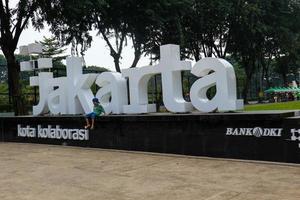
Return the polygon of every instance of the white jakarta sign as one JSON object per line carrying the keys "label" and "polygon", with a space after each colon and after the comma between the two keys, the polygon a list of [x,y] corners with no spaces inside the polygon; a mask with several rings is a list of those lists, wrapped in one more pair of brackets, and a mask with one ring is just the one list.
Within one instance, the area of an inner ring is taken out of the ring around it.
{"label": "white jakarta sign", "polygon": [[[94,96],[90,88],[94,81],[100,88],[95,95],[100,101],[107,113],[121,114],[122,113],[133,114],[156,112],[156,106],[153,104],[148,104],[148,93],[147,89],[149,79],[156,74],[161,74],[162,82],[163,101],[165,106],[168,111],[178,113],[189,112],[195,109],[205,112],[210,112],[216,110],[222,111],[235,110],[243,108],[243,100],[237,100],[236,89],[236,79],[234,70],[231,64],[225,60],[217,58],[205,58],[199,61],[192,67],[191,62],[180,60],[180,50],[178,45],[165,45],[160,47],[160,62],[156,65],[122,70],[122,73],[112,72],[106,72],[99,74],[82,74],[82,62],[80,58],[74,57],[67,58],[67,77],[62,77],[54,78],[52,72],[39,72],[38,76],[30,77],[30,86],[39,86],[40,101],[38,105],[33,106],[33,114],[37,115],[49,112],[53,114],[76,114],[87,113],[91,111],[93,107],[91,100]],[[181,71],[189,71],[200,78],[192,85],[190,93],[191,102],[184,101],[182,90]],[[50,68],[49,60],[45,59],[38,59],[38,68]],[[207,90],[215,85],[216,93],[212,99],[208,99],[207,94]],[[30,63],[21,63],[21,69],[27,70],[31,70]],[[129,81],[129,95],[127,92],[127,78]],[[130,101],[128,103],[128,94]]]}

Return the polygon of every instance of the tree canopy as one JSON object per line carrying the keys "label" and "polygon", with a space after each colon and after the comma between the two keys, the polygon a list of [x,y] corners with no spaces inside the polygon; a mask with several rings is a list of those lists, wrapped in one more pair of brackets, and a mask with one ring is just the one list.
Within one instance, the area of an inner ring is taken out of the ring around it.
{"label": "tree canopy", "polygon": [[7,71],[8,77],[9,93],[12,98],[14,108],[16,115],[24,114],[24,106],[22,102],[22,97],[20,88],[19,83],[19,76],[20,68],[16,60],[14,53],[17,47],[20,36],[24,29],[27,28],[30,19],[35,27],[40,27],[39,20],[39,15],[35,15],[39,5],[39,1],[35,0],[19,0],[14,6],[12,1],[8,0],[1,0],[0,3],[0,47],[6,59],[7,63]]}
{"label": "tree canopy", "polygon": [[19,69],[14,54],[20,36],[30,20],[36,29],[43,28],[44,23],[48,24],[50,29],[59,41],[66,45],[73,44],[73,54],[83,55],[90,46],[93,39],[90,34],[91,30],[96,30],[101,38],[105,40],[107,47],[114,62],[116,71],[121,72],[120,64],[124,47],[131,42],[134,52],[134,59],[130,67],[136,67],[140,58],[143,54],[150,55],[152,59],[159,59],[159,45],[171,43],[181,45],[181,57],[198,60],[204,57],[231,58],[244,70],[245,78],[243,96],[247,100],[249,85],[254,78],[254,74],[259,74],[260,83],[260,91],[265,79],[268,85],[272,84],[269,77],[273,69],[281,75],[283,82],[287,85],[287,77],[290,73],[294,74],[298,73],[300,61],[300,2],[296,0],[155,0],[52,0],[29,1],[21,0],[14,7],[10,7],[9,0],[0,0],[0,45],[8,64],[8,75],[11,95],[17,97],[21,95],[18,89],[18,79]]}

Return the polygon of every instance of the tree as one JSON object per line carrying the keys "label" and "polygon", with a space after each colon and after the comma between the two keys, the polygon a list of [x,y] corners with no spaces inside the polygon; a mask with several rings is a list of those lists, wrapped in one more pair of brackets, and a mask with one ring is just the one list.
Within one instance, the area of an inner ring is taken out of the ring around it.
{"label": "tree", "polygon": [[148,41],[151,41],[152,37],[155,37],[156,31],[161,24],[163,20],[162,15],[161,17],[162,11],[162,3],[165,1],[157,1],[147,0],[143,1],[135,0],[127,0],[127,5],[125,11],[124,19],[128,25],[128,30],[127,37],[132,41],[134,52],[134,58],[130,68],[135,68],[142,54],[148,52],[150,47]]}
{"label": "tree", "polygon": [[34,15],[38,7],[38,1],[34,0],[21,0],[17,3],[15,7],[11,7],[10,4],[11,2],[8,0],[1,0],[0,3],[0,46],[3,53],[5,57],[7,62],[8,76],[9,94],[12,98],[13,105],[14,109],[16,115],[24,114],[24,106],[22,102],[22,98],[21,91],[19,85],[19,75],[20,69],[19,65],[16,60],[14,53],[17,47],[18,42],[21,34],[23,30],[27,27],[30,19],[34,19],[33,22],[37,20]]}
{"label": "tree", "polygon": [[[50,25],[52,32],[56,35],[63,41],[67,43],[80,44],[88,48],[92,40],[89,33],[93,28],[98,31],[98,34],[105,40],[107,45],[114,60],[116,71],[120,72],[120,61],[122,57],[122,52],[127,43],[128,38],[132,40],[135,53],[131,67],[135,67],[143,53],[148,53],[153,51],[154,46],[156,51],[158,45],[156,41],[160,34],[161,30],[169,28],[176,31],[178,28],[172,28],[181,26],[178,18],[181,14],[182,8],[188,8],[188,6],[183,6],[190,0],[163,0],[153,1],[147,0],[143,1],[131,0],[126,0],[96,1],[86,0],[76,3],[72,0],[61,1],[57,0],[49,4],[45,9],[44,17]],[[176,37],[174,33],[170,33],[170,37],[164,37],[166,44],[170,41],[176,41],[168,39]],[[173,17],[175,11],[177,17]]]}
{"label": "tree", "polygon": [[185,37],[187,41],[187,45],[188,53],[193,56],[197,62],[202,56],[207,57],[213,57],[225,58],[229,50],[227,49],[230,37],[232,21],[234,18],[233,14],[234,4],[233,0],[200,0],[202,1],[192,0],[192,5],[183,20],[184,31]]}
{"label": "tree", "polygon": [[105,1],[99,0],[95,1],[91,0],[50,0],[52,1],[44,0],[40,0],[40,6],[39,13],[40,17],[39,23],[46,22],[50,27],[50,31],[55,35],[58,40],[66,45],[72,44],[72,55],[84,55],[84,52],[89,48],[92,41],[92,37],[90,36],[89,31],[92,30],[91,22],[91,18],[92,14],[97,7],[103,4],[99,3],[105,3]]}
{"label": "tree", "polygon": [[127,45],[127,40],[132,39],[135,55],[131,67],[135,67],[142,53],[150,54],[153,59],[159,59],[159,47],[164,44],[172,43],[181,45],[181,58],[193,57],[198,61],[201,57],[211,56],[223,58],[229,55],[245,70],[245,86],[243,96],[247,102],[247,93],[254,74],[260,73],[261,84],[270,73],[270,67],[275,57],[278,62],[288,56],[289,65],[277,65],[283,67],[290,66],[292,71],[296,71],[299,64],[299,49],[296,44],[299,44],[299,1],[291,0],[218,0],[158,0],[154,1],[148,0],[143,1],[133,0],[112,0],[108,1],[102,0],[83,0],[79,1],[69,0],[54,0],[49,3],[43,3],[43,17],[50,25],[53,32],[65,43],[81,44],[81,52],[88,48],[92,40],[88,32],[96,28],[101,37],[105,40],[114,60],[116,71],[120,71],[120,63],[123,47]]}
{"label": "tree", "polygon": [[48,57],[52,58],[56,61],[60,61],[66,58],[67,56],[61,54],[64,54],[66,50],[67,49],[63,47],[65,46],[61,44],[60,43],[54,36],[49,38],[48,38],[44,36],[42,41],[39,41],[40,45],[41,43],[43,47],[43,51],[42,56],[44,57]]}
{"label": "tree", "polygon": [[[93,26],[98,32],[102,36],[110,50],[110,55],[113,57],[116,71],[121,72],[120,66],[120,62],[121,56],[128,31],[128,25],[124,19],[124,7],[126,7],[127,1],[119,0],[112,0],[107,2],[104,6],[98,6],[98,8],[93,14]],[[114,39],[114,43],[110,42]]]}
{"label": "tree", "polygon": [[39,41],[40,45],[41,43],[43,47],[43,51],[42,56],[45,57],[52,58],[53,62],[53,68],[57,70],[61,70],[65,69],[65,66],[62,62],[62,60],[66,59],[67,56],[62,54],[64,54],[67,49],[63,47],[66,45],[62,45],[54,36],[49,38],[48,38],[44,36],[42,41]]}
{"label": "tree", "polygon": [[238,1],[238,4],[235,4],[235,14],[236,16],[235,21],[233,21],[231,40],[232,42],[230,48],[231,51],[236,60],[240,62],[245,71],[246,76],[243,93],[243,98],[247,103],[247,96],[249,87],[254,71],[255,71],[256,61],[260,54],[261,46],[264,40],[263,29],[264,28],[261,17],[262,9],[258,3],[254,2],[250,3],[245,1]]}
{"label": "tree", "polygon": [[[192,7],[191,0],[161,0],[154,2],[152,1],[153,5],[147,6],[144,12],[148,14],[148,29],[149,31],[144,35],[148,35],[143,43],[143,51],[146,55],[150,55],[153,60],[159,59],[160,53],[160,46],[166,44],[176,44],[180,45],[181,49],[181,55],[184,59],[186,56],[186,47],[187,43],[186,38],[184,34],[185,28],[183,19],[190,11]],[[141,19],[140,27],[144,25],[142,24],[147,24]],[[140,23],[135,23],[134,27]]]}
{"label": "tree", "polygon": [[[114,60],[116,71],[120,72],[120,67],[119,65],[122,51],[126,37],[127,32],[126,25],[121,18],[123,10],[122,7],[126,5],[120,1],[113,0],[108,2],[99,0],[98,1],[88,0],[75,1],[73,0],[66,0],[64,1],[56,0],[50,3],[43,3],[42,13],[43,19],[47,21],[51,28],[50,29],[58,38],[66,44],[72,44],[75,49],[80,45],[81,47],[80,54],[84,55],[84,51],[90,46],[92,39],[89,33],[94,27],[106,42],[110,50],[110,53]],[[110,42],[112,38],[116,39],[114,43]]]}
{"label": "tree", "polygon": [[[294,19],[297,12],[299,16],[299,4],[292,0],[273,0],[269,1],[265,1],[238,1],[234,4],[235,8],[235,19],[232,26],[230,48],[229,46],[230,52],[242,65],[245,70],[246,78],[243,94],[245,101],[247,101],[247,95],[250,82],[254,73],[262,69],[261,78],[262,81],[267,73],[268,75],[268,66],[270,66],[272,59],[277,57],[278,58],[287,56],[288,54],[286,50],[291,48],[294,44],[292,35],[299,34],[299,29],[296,31],[295,25],[297,28],[297,23]],[[287,59],[279,59],[281,64],[282,62]],[[286,70],[282,70],[282,72],[286,72]]]}
{"label": "tree", "polygon": [[109,72],[110,70],[104,67],[94,66],[96,65],[90,65],[92,66],[85,67],[84,70],[85,72],[94,73],[100,74],[101,73],[105,72]]}

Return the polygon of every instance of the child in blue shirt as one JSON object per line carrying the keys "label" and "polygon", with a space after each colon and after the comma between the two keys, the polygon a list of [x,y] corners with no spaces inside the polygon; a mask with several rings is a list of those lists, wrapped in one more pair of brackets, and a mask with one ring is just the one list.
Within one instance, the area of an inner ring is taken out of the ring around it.
{"label": "child in blue shirt", "polygon": [[[89,129],[93,130],[94,128],[94,122],[96,117],[104,114],[105,112],[103,108],[100,104],[98,98],[93,98],[93,100],[92,100],[94,105],[93,112],[89,113],[85,115],[86,124],[85,129],[91,128]],[[91,119],[91,123],[90,125],[89,119]]]}

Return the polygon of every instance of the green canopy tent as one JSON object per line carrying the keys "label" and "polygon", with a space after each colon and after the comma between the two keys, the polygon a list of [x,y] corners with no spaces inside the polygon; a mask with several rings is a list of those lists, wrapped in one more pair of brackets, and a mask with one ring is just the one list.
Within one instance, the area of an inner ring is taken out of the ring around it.
{"label": "green canopy tent", "polygon": [[264,91],[266,93],[275,93],[276,89],[275,91],[275,88],[272,88],[272,87]]}
{"label": "green canopy tent", "polygon": [[264,91],[266,93],[274,93],[289,92],[300,93],[300,88],[298,87],[274,87],[274,88],[272,87]]}

